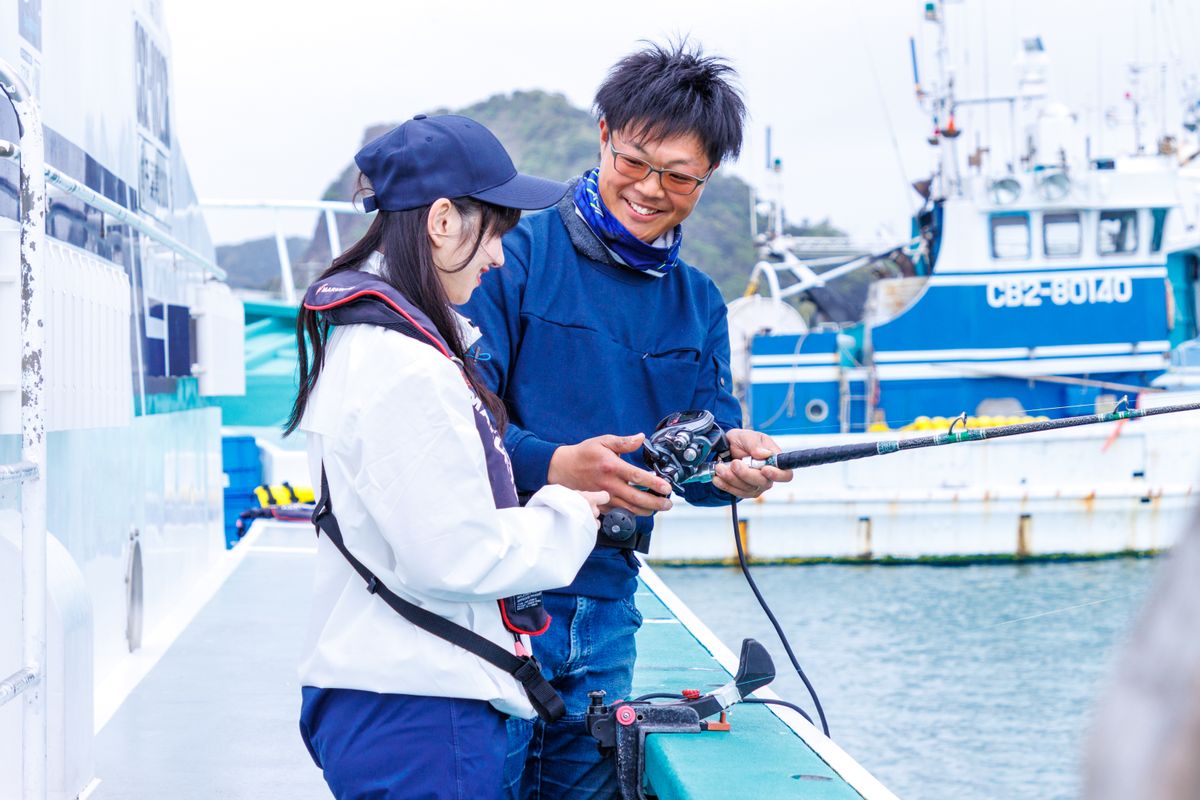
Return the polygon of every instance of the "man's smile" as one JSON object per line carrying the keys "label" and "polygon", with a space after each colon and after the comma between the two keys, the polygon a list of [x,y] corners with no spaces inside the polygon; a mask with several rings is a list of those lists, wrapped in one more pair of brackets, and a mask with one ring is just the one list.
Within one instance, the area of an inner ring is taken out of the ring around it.
{"label": "man's smile", "polygon": [[661,210],[642,205],[626,197],[622,197],[627,206],[633,211],[636,217],[643,217],[647,219],[651,218],[659,214],[663,213]]}

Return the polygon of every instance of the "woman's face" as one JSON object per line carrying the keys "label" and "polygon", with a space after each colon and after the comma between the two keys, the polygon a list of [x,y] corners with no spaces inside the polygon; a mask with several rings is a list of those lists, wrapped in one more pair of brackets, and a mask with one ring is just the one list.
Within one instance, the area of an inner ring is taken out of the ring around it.
{"label": "woman's face", "polygon": [[[502,237],[492,232],[486,232],[476,251],[472,254],[478,234],[478,220],[465,220],[448,201],[438,200],[431,212],[433,255],[435,264],[438,268],[438,277],[450,302],[456,306],[467,302],[475,288],[479,286],[483,275],[490,269],[502,266],[504,261]],[[444,201],[449,209],[438,207]]]}

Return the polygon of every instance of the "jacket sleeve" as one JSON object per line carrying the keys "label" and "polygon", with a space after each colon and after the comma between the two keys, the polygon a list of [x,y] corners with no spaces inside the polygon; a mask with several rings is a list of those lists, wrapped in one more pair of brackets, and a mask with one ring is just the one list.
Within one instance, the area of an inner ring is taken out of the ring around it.
{"label": "jacket sleeve", "polygon": [[[726,306],[715,285],[709,282],[709,306],[712,310],[710,324],[705,344],[702,351],[700,376],[690,408],[710,410],[718,424],[724,431],[742,427],[742,409],[740,403],[732,393],[732,378],[730,366],[730,347]],[[714,487],[710,482],[685,485],[684,498],[689,504],[701,506],[727,505],[736,497]]]}
{"label": "jacket sleeve", "polygon": [[[528,225],[520,225],[504,238],[505,263],[501,269],[488,273],[463,310],[483,334],[477,346],[481,358],[476,362],[478,372],[488,386],[502,399],[506,399],[510,374],[520,351],[522,330],[521,309],[528,278],[528,266],[532,245],[531,233]],[[504,435],[504,443],[512,461],[515,482],[519,491],[534,491],[546,485],[549,464],[555,450],[564,444],[541,439],[520,425],[519,421],[511,420]]]}
{"label": "jacket sleeve", "polygon": [[[596,525],[586,501],[573,491],[555,485],[539,491],[525,508],[496,509],[482,445],[475,424],[472,396],[456,365],[430,348],[414,344],[398,350],[390,340],[376,352],[356,352],[361,368],[348,370],[338,436],[327,437],[324,459],[337,512],[337,487],[356,493],[367,516],[391,549],[387,559],[400,586],[440,599],[465,602],[569,585],[595,543]],[[338,515],[344,529],[355,523]],[[382,336],[401,337],[391,331],[377,331]]]}

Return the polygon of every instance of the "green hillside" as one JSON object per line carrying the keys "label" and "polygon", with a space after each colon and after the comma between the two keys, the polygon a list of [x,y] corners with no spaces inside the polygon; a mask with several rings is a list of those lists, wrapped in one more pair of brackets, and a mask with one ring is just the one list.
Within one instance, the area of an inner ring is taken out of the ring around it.
{"label": "green hillside", "polygon": [[[520,171],[565,181],[596,165],[599,150],[596,123],[588,112],[572,106],[563,95],[537,91],[521,91],[506,95],[497,95],[463,109],[435,109],[427,113],[459,113],[482,122],[502,140]],[[682,257],[711,276],[729,299],[740,295],[746,284],[755,256],[749,232],[750,187],[741,179],[718,172],[705,188],[697,209],[686,223]],[[325,192],[324,199],[346,200],[352,197],[357,171],[351,162]],[[303,260],[309,264],[329,263],[329,254],[323,219],[316,225],[311,248]],[[342,217],[339,221],[339,234],[344,244],[354,240],[365,230],[365,221]],[[364,132],[364,143],[390,128],[392,124],[372,126]]]}

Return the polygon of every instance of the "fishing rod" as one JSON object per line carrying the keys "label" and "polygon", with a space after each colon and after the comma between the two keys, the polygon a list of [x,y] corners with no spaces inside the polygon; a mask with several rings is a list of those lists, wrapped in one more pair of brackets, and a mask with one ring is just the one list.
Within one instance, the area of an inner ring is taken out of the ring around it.
{"label": "fishing rod", "polygon": [[[753,468],[774,467],[787,470],[847,461],[916,449],[1030,434],[1059,429],[1200,410],[1200,402],[1139,409],[1128,407],[1128,398],[1122,398],[1112,412],[1037,421],[987,428],[967,428],[965,412],[953,421],[946,433],[903,439],[891,439],[795,450],[779,453],[765,459],[743,458],[742,461]],[[709,461],[694,467],[679,483],[711,482],[719,461]]]}
{"label": "fishing rod", "polygon": [[[786,451],[765,459],[743,458],[743,462],[754,468],[772,467],[793,469],[865,458],[908,450],[998,438],[1189,411],[1200,410],[1200,402],[1141,409],[1130,409],[1127,396],[1122,398],[1111,412],[985,428],[968,428],[965,412],[953,421],[946,433],[905,439],[895,439]],[[732,461],[729,441],[711,413],[702,409],[674,413],[663,419],[643,444],[642,455],[647,467],[666,480],[679,492],[686,483],[712,482],[717,464]],[[734,538],[740,567],[753,593],[775,630],[788,657],[812,698],[822,732],[829,737],[829,728],[823,708],[814,687],[803,670],[781,626],[753,579],[739,533],[736,501],[730,502]],[[605,514],[600,527],[614,538],[627,538],[633,535],[636,525],[630,512],[617,508]]]}

